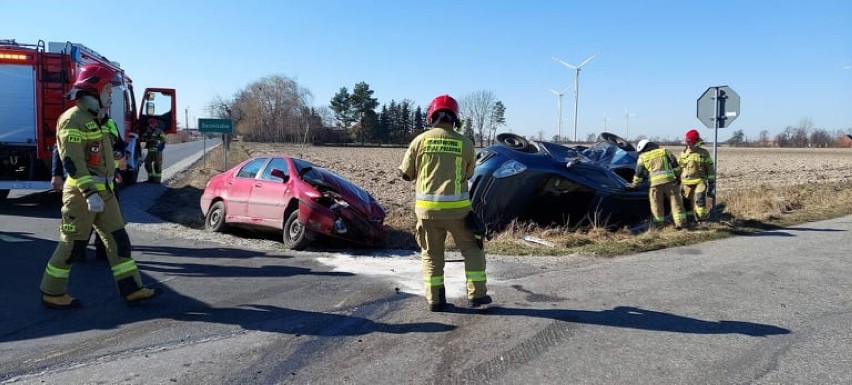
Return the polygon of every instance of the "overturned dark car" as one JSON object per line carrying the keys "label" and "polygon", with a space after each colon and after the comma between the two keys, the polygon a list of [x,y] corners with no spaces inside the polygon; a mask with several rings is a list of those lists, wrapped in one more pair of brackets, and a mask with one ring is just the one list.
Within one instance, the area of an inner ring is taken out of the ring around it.
{"label": "overturned dark car", "polygon": [[478,151],[474,175],[471,179],[471,199],[474,211],[485,223],[489,234],[501,231],[514,220],[536,223],[543,226],[564,225],[575,227],[594,226],[612,228],[638,223],[650,216],[647,182],[634,189],[627,188],[634,175],[638,154],[630,143],[612,133],[602,133],[592,146],[567,146],[545,141],[529,141],[515,134],[505,133],[497,136],[498,143]]}

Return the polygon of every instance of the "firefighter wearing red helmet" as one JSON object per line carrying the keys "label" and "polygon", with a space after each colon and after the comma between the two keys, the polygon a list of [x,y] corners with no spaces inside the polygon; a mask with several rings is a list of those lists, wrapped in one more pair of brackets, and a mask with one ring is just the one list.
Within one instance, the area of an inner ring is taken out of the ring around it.
{"label": "firefighter wearing red helmet", "polygon": [[416,182],[415,213],[417,218],[416,239],[422,250],[421,255],[426,297],[430,311],[446,311],[447,307],[444,279],[444,252],[447,233],[451,234],[464,259],[468,304],[471,308],[477,308],[492,302],[486,291],[486,263],[482,239],[484,227],[471,209],[467,180],[473,175],[475,160],[473,141],[455,131],[460,122],[458,102],[449,95],[441,95],[432,100],[427,113],[427,122],[432,128],[416,137],[409,145],[398,171],[404,180]]}
{"label": "firefighter wearing red helmet", "polygon": [[147,183],[159,183],[161,179],[163,156],[163,152],[166,140],[166,136],[160,126],[159,120],[154,118],[149,118],[148,122],[148,126],[145,132],[142,136],[142,141],[145,145],[147,152],[144,162],[144,166],[148,175]]}
{"label": "firefighter wearing red helmet", "polygon": [[634,188],[647,179],[649,180],[649,197],[653,226],[663,226],[665,222],[665,201],[668,197],[671,208],[671,214],[676,228],[681,229],[685,225],[686,217],[678,184],[678,176],[680,171],[677,159],[670,151],[647,139],[643,139],[636,145],[639,155],[633,179],[630,187]]}
{"label": "firefighter wearing red helmet", "polygon": [[681,168],[681,179],[682,185],[681,190],[688,219],[700,221],[706,219],[709,214],[706,198],[715,198],[715,189],[716,177],[714,163],[709,151],[701,146],[702,140],[698,131],[694,129],[686,131],[685,138],[686,146],[677,160]]}
{"label": "firefighter wearing red helmet", "polygon": [[80,69],[69,95],[76,103],[59,117],[56,128],[57,146],[62,165],[67,175],[63,188],[60,233],[58,245],[48,262],[41,281],[42,303],[46,307],[63,309],[81,307],[81,302],[67,294],[68,281],[72,268],[72,260],[84,256],[92,227],[96,230],[106,244],[107,256],[119,293],[129,305],[153,297],[156,291],[143,286],[135,261],[131,257],[131,245],[113,189],[112,183],[114,174],[113,149],[107,113],[110,105],[113,85],[119,82],[119,73],[108,67],[98,64],[89,64]]}

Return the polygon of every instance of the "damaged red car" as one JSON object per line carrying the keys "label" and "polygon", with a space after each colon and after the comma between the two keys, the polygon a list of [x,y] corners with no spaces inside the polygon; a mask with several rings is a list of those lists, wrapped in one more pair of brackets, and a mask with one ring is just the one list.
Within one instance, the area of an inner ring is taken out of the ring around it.
{"label": "damaged red car", "polygon": [[385,209],[367,191],[329,170],[301,159],[283,156],[250,158],[229,170],[213,177],[209,180],[200,199],[200,205],[205,218],[205,229],[216,232],[225,231],[228,226],[234,226],[281,232],[285,247],[296,250],[303,250],[321,235],[333,237],[372,247],[382,245],[384,238]]}

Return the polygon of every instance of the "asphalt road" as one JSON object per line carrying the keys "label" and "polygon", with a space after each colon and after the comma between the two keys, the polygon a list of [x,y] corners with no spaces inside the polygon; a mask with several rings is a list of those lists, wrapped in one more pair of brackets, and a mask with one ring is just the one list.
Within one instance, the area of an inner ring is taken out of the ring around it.
{"label": "asphalt road", "polygon": [[[347,256],[345,249],[327,252],[265,252],[233,248],[226,243],[185,239],[179,233],[130,232],[134,253],[146,283],[164,290],[164,295],[149,303],[129,309],[119,299],[105,263],[90,260],[74,268],[69,290],[87,306],[71,312],[40,308],[38,285],[46,261],[55,246],[58,203],[14,199],[0,209],[0,255],[5,265],[0,277],[0,383],[241,384],[411,383],[542,384],[566,383],[615,384],[753,383],[758,384],[852,384],[852,266],[849,262],[852,216],[759,234],[610,259],[577,256],[512,258],[489,256],[489,289],[497,302],[483,314],[464,309],[458,294],[452,297],[457,306],[449,313],[428,313],[419,289],[419,260],[410,252],[367,252]],[[447,274],[451,292],[460,293],[461,262],[449,262]],[[144,212],[144,202],[137,207],[123,207],[130,221],[158,221]],[[156,195],[158,186],[142,185],[129,189],[129,194]]]}

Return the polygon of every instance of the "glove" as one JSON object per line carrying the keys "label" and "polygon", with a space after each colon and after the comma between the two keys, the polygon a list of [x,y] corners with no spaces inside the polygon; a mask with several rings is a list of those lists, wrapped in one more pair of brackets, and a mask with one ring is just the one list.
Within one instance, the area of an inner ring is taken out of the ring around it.
{"label": "glove", "polygon": [[471,210],[467,215],[465,219],[465,226],[473,233],[475,242],[480,250],[484,250],[484,245],[485,225],[477,215]]}
{"label": "glove", "polygon": [[161,143],[156,146],[157,151],[158,151],[162,152],[164,149],[165,145],[166,144],[161,142]]}
{"label": "glove", "polygon": [[715,181],[709,181],[708,184],[707,193],[706,191],[707,196],[711,198],[715,198],[716,196],[716,185]]}
{"label": "glove", "polygon": [[86,199],[89,211],[95,213],[99,213],[104,211],[105,205],[103,200],[97,192],[90,192]]}

